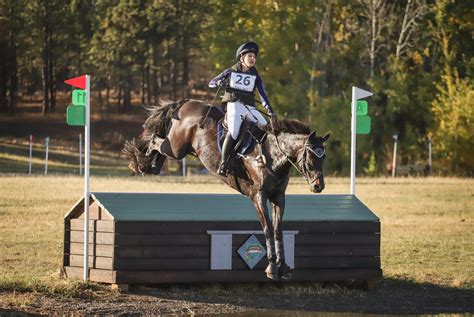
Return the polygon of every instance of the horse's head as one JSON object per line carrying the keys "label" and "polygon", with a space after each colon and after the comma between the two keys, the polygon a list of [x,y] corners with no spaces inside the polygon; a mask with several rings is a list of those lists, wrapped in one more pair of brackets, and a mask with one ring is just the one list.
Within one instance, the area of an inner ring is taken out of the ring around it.
{"label": "horse's head", "polygon": [[310,186],[311,191],[315,193],[321,193],[325,186],[323,172],[323,165],[325,157],[326,157],[325,152],[324,142],[328,140],[330,134],[326,134],[326,135],[322,137],[316,136],[316,131],[312,131],[308,136],[305,142],[304,147],[301,152],[299,160],[301,169]]}

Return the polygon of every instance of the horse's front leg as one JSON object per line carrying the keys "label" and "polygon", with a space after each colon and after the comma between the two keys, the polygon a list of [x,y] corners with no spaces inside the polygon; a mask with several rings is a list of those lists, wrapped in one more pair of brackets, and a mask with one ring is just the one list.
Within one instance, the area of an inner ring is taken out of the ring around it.
{"label": "horse's front leg", "polygon": [[290,267],[286,263],[285,258],[283,238],[282,221],[283,216],[285,207],[285,194],[280,194],[270,199],[272,206],[272,215],[274,234],[276,254],[276,262],[278,267],[278,271],[279,277],[287,279],[291,277],[291,271]]}
{"label": "horse's front leg", "polygon": [[278,279],[278,267],[276,263],[274,244],[273,233],[272,225],[270,220],[267,207],[266,202],[268,198],[263,192],[258,192],[257,194],[253,195],[252,199],[257,212],[257,215],[261,224],[264,234],[266,242],[267,250],[267,258],[269,263],[265,271],[265,272],[270,279]]}

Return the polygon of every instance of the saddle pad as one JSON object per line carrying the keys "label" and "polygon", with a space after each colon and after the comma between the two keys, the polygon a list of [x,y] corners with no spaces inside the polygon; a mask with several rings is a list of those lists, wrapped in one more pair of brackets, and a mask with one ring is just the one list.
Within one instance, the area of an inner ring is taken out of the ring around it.
{"label": "saddle pad", "polygon": [[[234,156],[238,158],[245,154],[253,148],[255,141],[247,128],[246,130],[240,133],[238,142],[236,146],[238,146],[237,150],[234,149]],[[227,133],[226,127],[224,127],[223,122],[224,119],[220,119],[217,124],[217,141],[219,152],[222,153],[222,145],[225,137]]]}

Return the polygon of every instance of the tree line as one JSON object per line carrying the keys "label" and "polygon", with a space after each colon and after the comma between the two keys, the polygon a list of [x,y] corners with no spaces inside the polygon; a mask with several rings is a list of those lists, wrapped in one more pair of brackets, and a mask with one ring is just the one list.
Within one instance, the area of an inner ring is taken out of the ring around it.
{"label": "tree line", "polygon": [[392,155],[392,134],[398,134],[401,163],[427,162],[427,139],[433,139],[435,168],[441,172],[471,175],[474,166],[473,115],[473,5],[471,1],[439,0],[365,0],[223,1],[171,0],[167,1],[121,0],[0,0],[0,109],[6,113],[15,111],[22,98],[36,94],[41,95],[43,115],[56,110],[57,91],[65,90],[63,79],[84,73],[93,75],[93,90],[100,112],[129,113],[134,95],[144,105],[155,105],[159,100],[209,96],[212,92],[205,87],[209,79],[233,64],[237,46],[248,40],[255,40],[261,47],[257,67],[265,82],[271,103],[279,116],[306,120],[320,133],[330,131],[328,169],[335,174],[347,175],[350,146],[350,94],[352,85],[373,91],[374,95],[369,101],[369,114],[372,118],[372,134],[358,137],[359,168],[369,174],[384,174]]}

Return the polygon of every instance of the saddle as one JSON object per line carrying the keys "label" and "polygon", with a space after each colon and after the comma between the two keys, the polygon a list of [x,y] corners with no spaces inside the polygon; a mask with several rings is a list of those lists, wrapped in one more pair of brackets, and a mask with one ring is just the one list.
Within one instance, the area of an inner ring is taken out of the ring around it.
{"label": "saddle", "polygon": [[[243,157],[254,149],[256,145],[263,142],[266,136],[266,132],[259,128],[256,123],[250,121],[244,120],[241,125],[240,130],[239,137],[233,150],[232,157],[234,159],[238,159]],[[227,122],[224,117],[218,121],[217,126],[217,141],[219,152],[222,153],[222,148],[223,142],[228,131]]]}

